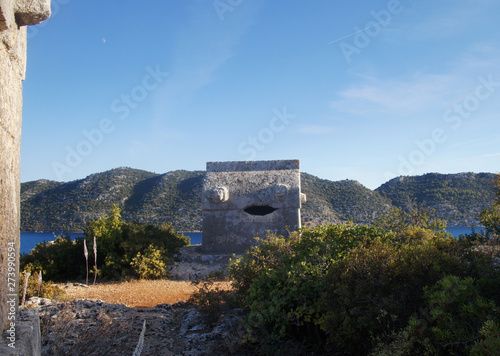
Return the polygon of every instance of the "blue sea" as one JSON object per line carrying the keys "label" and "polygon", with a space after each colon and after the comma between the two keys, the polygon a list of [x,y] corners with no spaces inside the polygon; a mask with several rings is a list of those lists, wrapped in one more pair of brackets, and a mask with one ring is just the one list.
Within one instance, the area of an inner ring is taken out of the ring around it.
{"label": "blue sea", "polygon": [[[54,233],[39,233],[21,232],[20,253],[28,253],[34,248],[36,244],[44,241],[51,241],[55,240],[57,236],[61,235],[61,232]],[[196,232],[198,233],[190,232],[184,232],[183,234],[190,237],[192,245],[201,244],[202,240],[202,233]],[[68,233],[73,240],[77,237],[84,237],[83,233]]]}
{"label": "blue sea", "polygon": [[[21,235],[21,244],[20,253],[29,253],[31,249],[35,247],[36,244],[44,241],[51,241],[53,240],[62,233],[32,233],[22,232]],[[458,237],[462,234],[467,234],[471,232],[473,228],[467,227],[448,227],[446,231],[451,232],[453,236]],[[184,232],[183,234],[190,237],[192,246],[193,245],[202,243],[202,233],[198,232]],[[72,239],[84,235],[81,233],[68,233]],[[481,230],[481,228],[474,229],[477,231]]]}

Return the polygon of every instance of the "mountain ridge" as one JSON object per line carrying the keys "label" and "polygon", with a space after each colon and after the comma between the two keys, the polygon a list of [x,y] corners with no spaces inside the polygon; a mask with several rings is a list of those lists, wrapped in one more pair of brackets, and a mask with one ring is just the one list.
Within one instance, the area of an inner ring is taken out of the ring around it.
{"label": "mountain ridge", "polygon": [[[113,204],[119,204],[124,219],[155,224],[171,222],[177,230],[201,230],[201,206],[200,199],[205,171],[176,170],[161,174],[125,167],[120,167],[103,172],[92,174],[85,178],[69,182],[58,182],[44,179],[21,183],[21,231],[81,231],[89,220],[105,215]],[[447,221],[449,226],[479,226],[479,212],[495,202],[494,173],[464,173],[450,174],[430,173],[419,176],[404,176],[393,178],[373,191],[354,180],[332,181],[301,172],[301,186],[308,199],[301,209],[303,225],[314,225],[352,220],[356,223],[371,223],[394,206],[407,209],[412,202],[425,205],[436,210],[437,216]]]}

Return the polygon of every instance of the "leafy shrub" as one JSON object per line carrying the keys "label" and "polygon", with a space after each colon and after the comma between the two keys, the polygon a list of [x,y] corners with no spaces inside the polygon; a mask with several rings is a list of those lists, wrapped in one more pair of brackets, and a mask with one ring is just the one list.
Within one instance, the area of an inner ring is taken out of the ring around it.
{"label": "leafy shrub", "polygon": [[325,277],[330,266],[334,261],[347,255],[349,250],[362,243],[368,244],[384,234],[383,229],[350,224],[321,226],[311,229],[304,229],[300,233],[292,233],[288,240],[271,234],[259,245],[246,252],[240,259],[231,261],[229,268],[229,276],[233,281],[233,285],[249,310],[247,321],[249,341],[258,341],[265,348],[265,352],[277,352],[272,348],[277,339],[282,340],[298,339],[303,342],[320,346],[324,341],[324,331],[320,328],[321,318],[327,310],[319,303],[326,288],[326,281]]}
{"label": "leafy shrub", "polygon": [[83,253],[83,237],[77,238],[73,242],[69,235],[59,235],[54,241],[37,243],[34,249],[31,250],[30,254],[22,254],[20,257],[20,269],[23,270],[27,265],[32,270],[37,271],[41,270],[44,278],[48,280],[66,280],[80,276],[85,274],[85,259]]}
{"label": "leafy shrub", "polygon": [[266,354],[289,353],[298,345],[308,352],[313,348],[320,352],[351,354],[368,354],[373,351],[382,354],[439,354],[443,348],[433,333],[420,334],[431,321],[421,317],[422,310],[430,310],[431,287],[449,274],[463,279],[474,278],[478,305],[490,310],[493,302],[499,297],[494,295],[500,288],[500,275],[493,265],[489,256],[477,250],[477,246],[466,239],[459,240],[440,229],[428,229],[409,224],[396,231],[381,228],[347,224],[321,226],[311,229],[306,228],[294,233],[287,239],[270,234],[257,246],[248,251],[240,258],[230,261],[229,272],[236,295],[248,312],[246,318],[247,340],[256,345],[258,352]]}
{"label": "leafy shrub", "polygon": [[483,356],[496,355],[500,354],[500,325],[498,321],[496,322],[491,320],[487,320],[483,325],[480,330],[480,340],[475,343],[471,349],[471,356]]}
{"label": "leafy shrub", "polygon": [[167,259],[164,251],[156,249],[153,245],[150,245],[144,252],[141,256],[141,252],[138,252],[136,256],[132,259],[131,266],[133,267],[133,271],[139,278],[144,279],[156,279],[166,277],[167,275],[166,267],[167,263]]}
{"label": "leafy shrub", "polygon": [[500,237],[500,203],[498,203],[493,206],[483,211],[480,216],[480,219],[486,230],[488,234],[498,237]]}
{"label": "leafy shrub", "polygon": [[430,355],[490,355],[497,354],[500,349],[500,338],[498,320],[498,308],[493,302],[487,300],[481,296],[473,278],[468,277],[464,278],[448,275],[436,282],[433,286],[425,288],[424,297],[424,304],[418,313],[410,318],[406,327],[394,336],[393,341],[386,344],[379,345],[374,355],[411,355],[415,354]]}
{"label": "leafy shrub", "polygon": [[481,222],[485,227],[486,231],[489,236],[493,236],[499,238],[500,238],[500,173],[496,177],[495,182],[497,199],[493,206],[489,208],[482,211],[480,217]]}
{"label": "leafy shrub", "polygon": [[[36,245],[30,254],[21,255],[20,263],[21,269],[28,265],[42,271],[45,279],[58,281],[79,278],[86,275],[86,263],[84,253],[84,240],[88,248],[89,265],[93,267],[95,258],[93,245],[95,236],[97,247],[97,261],[98,275],[103,278],[112,279],[118,279],[134,277],[149,278],[149,277],[158,278],[167,274],[159,271],[162,263],[166,265],[171,260],[176,249],[190,244],[189,237],[177,234],[170,223],[166,223],[158,227],[153,225],[133,222],[126,222],[121,218],[120,209],[116,205],[108,215],[89,222],[84,232],[85,237],[78,238],[74,241],[67,235],[58,237],[52,242],[44,242]],[[149,272],[145,270],[149,265],[153,270]],[[160,256],[154,251],[160,251]]]}
{"label": "leafy shrub", "polygon": [[429,308],[429,313],[431,320],[431,326],[429,330],[432,334],[433,338],[442,348],[451,354],[456,353],[462,353],[468,350],[468,346],[478,338],[481,327],[485,321],[496,319],[496,307],[494,303],[486,300],[480,296],[478,291],[473,284],[474,280],[470,277],[462,279],[456,276],[446,276],[430,288],[426,288],[424,296]]}
{"label": "leafy shrub", "polygon": [[[41,286],[39,283],[39,272],[31,273],[29,267],[20,273],[19,282],[19,301],[21,302],[23,297],[24,289],[24,282],[26,273],[30,272],[30,276],[28,280],[28,283],[26,291],[25,300],[27,300],[32,297],[38,297],[51,299],[55,300],[59,302],[66,300],[66,292],[50,282],[42,281]],[[43,272],[42,275],[43,278]]]}
{"label": "leafy shrub", "polygon": [[461,259],[456,240],[441,236],[430,230],[418,228],[408,228],[393,239],[380,239],[369,245],[361,245],[351,250],[348,256],[332,264],[327,277],[327,291],[324,295],[323,302],[325,308],[330,307],[324,317],[322,326],[327,333],[329,346],[333,350],[339,350],[357,353],[366,353],[371,349],[374,335],[382,339],[401,327],[405,326],[410,316],[419,310],[423,302],[424,287],[433,284],[445,275],[466,270],[468,265]]}
{"label": "leafy shrub", "polygon": [[220,287],[216,285],[216,282],[228,280],[226,276],[225,278],[223,271],[217,271],[219,272],[209,274],[206,278],[193,280],[192,283],[198,290],[191,295],[188,302],[200,308],[201,311],[204,312],[208,322],[215,322],[221,314],[223,314],[228,309],[239,306],[238,300],[232,290],[221,289]]}
{"label": "leafy shrub", "polygon": [[431,209],[424,205],[418,205],[410,201],[408,207],[407,211],[397,207],[393,207],[385,214],[379,217],[375,225],[395,232],[401,232],[410,227],[419,227],[436,231],[443,231],[446,226],[446,222],[438,218],[434,218],[435,210]]}
{"label": "leafy shrub", "polygon": [[177,234],[170,223],[165,223],[159,227],[151,224],[144,224],[133,222],[126,222],[121,218],[120,209],[115,205],[109,214],[89,223],[84,232],[89,242],[93,241],[93,237],[96,236],[98,249],[97,258],[97,263],[100,276],[109,279],[118,279],[130,277],[134,277],[136,274],[132,268],[132,260],[139,252],[142,256],[151,245],[155,249],[161,251],[165,255],[161,258],[164,263],[168,263],[168,259],[172,258],[176,249],[190,244],[189,237]]}

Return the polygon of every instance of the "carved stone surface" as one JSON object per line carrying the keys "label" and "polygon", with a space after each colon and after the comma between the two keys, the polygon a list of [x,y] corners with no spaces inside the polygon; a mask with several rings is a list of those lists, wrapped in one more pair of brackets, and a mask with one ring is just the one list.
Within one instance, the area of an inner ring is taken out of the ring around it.
{"label": "carved stone surface", "polygon": [[273,161],[215,162],[208,162],[202,197],[203,221],[203,252],[208,253],[240,253],[255,244],[255,237],[264,237],[267,230],[284,236],[288,236],[287,227],[293,230],[300,228],[300,209],[305,197],[300,191],[300,164],[298,160],[279,160]]}
{"label": "carved stone surface", "polygon": [[[9,314],[10,310],[7,301],[13,294],[17,295],[18,257],[20,238],[20,157],[22,106],[22,81],[25,75],[26,63],[26,27],[22,26],[39,23],[50,16],[50,0],[0,0],[0,324],[2,331],[10,328]],[[13,277],[12,272],[15,276],[12,280],[15,284],[14,293],[12,292],[9,278]],[[12,246],[15,251],[15,261],[12,260]],[[11,263],[9,267],[9,257]]]}

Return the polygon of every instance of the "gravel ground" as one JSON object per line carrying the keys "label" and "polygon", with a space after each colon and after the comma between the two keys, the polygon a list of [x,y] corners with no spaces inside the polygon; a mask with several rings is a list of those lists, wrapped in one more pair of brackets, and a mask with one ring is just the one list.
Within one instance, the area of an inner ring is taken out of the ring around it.
{"label": "gravel ground", "polygon": [[[70,283],[58,284],[62,289],[66,291],[67,295],[70,300],[77,299],[98,299],[108,303],[115,304],[120,303],[133,308],[143,308],[152,307],[161,304],[174,304],[180,301],[187,301],[192,293],[197,291],[197,287],[188,281],[158,280],[137,280],[126,282],[115,282],[92,285],[88,286],[80,283]],[[216,282],[215,285],[222,289],[230,289],[230,282]]]}

